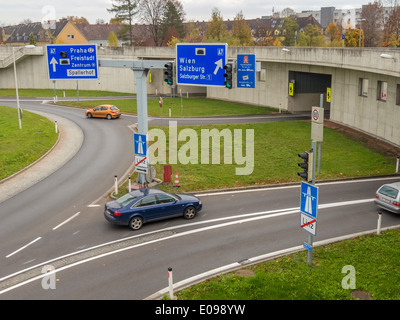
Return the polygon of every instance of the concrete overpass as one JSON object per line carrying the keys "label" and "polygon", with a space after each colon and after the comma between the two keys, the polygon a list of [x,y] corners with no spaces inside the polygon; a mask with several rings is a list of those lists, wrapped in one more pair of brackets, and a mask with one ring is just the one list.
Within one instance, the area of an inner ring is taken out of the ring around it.
{"label": "concrete overpass", "polygon": [[[236,60],[237,54],[256,54],[257,61],[261,62],[261,70],[256,74],[256,89],[233,89],[180,86],[174,89],[184,94],[205,93],[208,97],[274,107],[293,112],[310,111],[311,107],[320,104],[320,95],[324,94],[324,106],[330,110],[330,119],[378,137],[400,147],[400,52],[395,49],[379,48],[307,48],[294,47],[283,50],[279,47],[230,47],[228,53],[229,60]],[[48,79],[46,58],[44,47],[18,49],[18,70],[19,88],[54,88],[54,83]],[[100,68],[98,81],[79,81],[79,89],[119,91],[135,93],[136,85],[132,70],[126,69]],[[175,58],[175,49],[169,48],[139,47],[135,48],[125,47],[114,48],[108,47],[98,51],[100,59],[156,59],[167,60]],[[0,45],[0,88],[14,88],[14,80],[11,60],[12,51],[10,47]],[[163,82],[162,70],[153,70],[148,80],[148,94],[170,94],[171,88]],[[56,85],[57,89],[76,89],[76,81],[57,81]],[[331,103],[326,102],[327,87],[331,87]],[[288,92],[289,82],[294,83],[294,93],[291,97]]]}

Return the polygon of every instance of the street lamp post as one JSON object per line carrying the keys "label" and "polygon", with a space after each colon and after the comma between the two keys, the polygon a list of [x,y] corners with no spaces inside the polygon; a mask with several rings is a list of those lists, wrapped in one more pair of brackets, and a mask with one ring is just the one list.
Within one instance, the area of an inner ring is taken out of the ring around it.
{"label": "street lamp post", "polygon": [[363,21],[367,21],[366,20],[365,18],[360,18],[356,20],[359,21],[360,25],[359,41],[359,47],[361,47],[361,39],[362,23]]}
{"label": "street lamp post", "polygon": [[18,116],[19,128],[21,131],[22,127],[21,117],[20,110],[19,95],[18,88],[18,84],[16,66],[15,51],[15,47],[12,47],[13,58],[14,72],[15,83],[16,91],[17,106]]}
{"label": "street lamp post", "polygon": [[[16,66],[15,49],[15,47],[12,47],[13,60],[14,72],[15,84],[16,92],[17,108],[18,114],[19,128],[21,131],[22,127],[21,116],[21,112],[19,98],[18,83]],[[25,48],[33,48],[36,46],[34,45],[26,45]]]}

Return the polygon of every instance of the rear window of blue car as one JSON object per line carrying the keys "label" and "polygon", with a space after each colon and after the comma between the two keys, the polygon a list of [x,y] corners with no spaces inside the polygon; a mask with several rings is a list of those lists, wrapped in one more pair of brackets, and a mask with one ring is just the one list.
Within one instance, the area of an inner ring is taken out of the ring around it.
{"label": "rear window of blue car", "polygon": [[128,193],[115,201],[122,207],[124,207],[131,203],[131,202],[137,198],[138,197],[132,196],[132,195]]}

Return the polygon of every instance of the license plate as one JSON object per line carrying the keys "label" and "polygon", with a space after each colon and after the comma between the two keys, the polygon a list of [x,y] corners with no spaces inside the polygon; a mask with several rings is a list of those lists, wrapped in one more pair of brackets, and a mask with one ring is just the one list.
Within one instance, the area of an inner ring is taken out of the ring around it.
{"label": "license plate", "polygon": [[390,200],[386,198],[382,198],[383,201],[387,203],[391,204],[391,200]]}

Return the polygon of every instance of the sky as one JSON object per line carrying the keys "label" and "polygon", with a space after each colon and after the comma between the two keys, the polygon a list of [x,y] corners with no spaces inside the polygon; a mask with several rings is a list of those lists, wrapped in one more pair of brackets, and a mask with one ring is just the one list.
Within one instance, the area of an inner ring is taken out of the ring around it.
{"label": "sky", "polygon": [[[348,0],[304,0],[300,1],[296,0],[237,0],[180,0],[183,5],[186,16],[186,20],[193,20],[206,21],[210,20],[211,14],[213,8],[218,8],[225,20],[234,18],[237,13],[241,11],[247,19],[259,18],[272,14],[273,9],[277,12],[285,8],[289,7],[298,12],[305,10],[318,10],[322,7],[328,7],[333,6],[338,9],[359,8],[363,5],[374,0],[360,0],[352,1],[350,6]],[[84,1],[80,0],[44,0],[7,0],[3,0],[0,6],[0,25],[6,25],[17,24],[28,18],[34,22],[40,22],[43,20],[57,20],[63,17],[72,16],[85,17],[91,23],[95,23],[98,18],[102,19],[108,22],[114,15],[107,12],[107,8],[112,8],[112,0],[88,0]]]}

